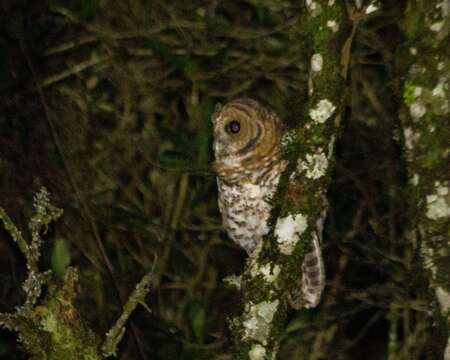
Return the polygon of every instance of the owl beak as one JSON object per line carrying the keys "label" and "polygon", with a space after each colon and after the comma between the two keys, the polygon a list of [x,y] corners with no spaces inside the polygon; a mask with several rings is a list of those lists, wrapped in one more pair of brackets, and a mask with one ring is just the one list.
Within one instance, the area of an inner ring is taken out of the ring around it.
{"label": "owl beak", "polygon": [[216,158],[217,156],[220,152],[221,148],[220,144],[216,141],[215,143],[214,141],[214,153],[216,154]]}
{"label": "owl beak", "polygon": [[226,157],[229,155],[229,150],[227,146],[223,144],[220,140],[216,140],[213,145],[214,152],[216,160],[225,158]]}
{"label": "owl beak", "polygon": [[227,154],[227,150],[226,146],[223,146],[220,141],[216,141],[214,144],[214,151],[216,158],[220,158],[226,156]]}

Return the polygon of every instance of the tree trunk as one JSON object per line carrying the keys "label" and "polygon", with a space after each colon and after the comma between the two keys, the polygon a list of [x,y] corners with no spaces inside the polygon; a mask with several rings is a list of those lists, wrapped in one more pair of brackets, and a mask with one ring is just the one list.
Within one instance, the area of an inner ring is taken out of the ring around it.
{"label": "tree trunk", "polygon": [[238,359],[274,359],[277,353],[279,337],[284,328],[284,323],[288,306],[287,293],[297,285],[301,276],[301,266],[305,253],[310,250],[317,220],[326,209],[326,202],[323,201],[333,167],[333,153],[334,145],[339,129],[345,91],[346,77],[350,54],[350,49],[357,20],[349,32],[348,18],[358,18],[354,9],[345,9],[339,1],[306,1],[305,14],[301,23],[303,33],[310,48],[311,59],[309,89],[309,98],[303,112],[304,116],[296,121],[294,128],[287,132],[282,141],[284,153],[290,164],[283,175],[277,197],[274,202],[271,231],[265,240],[263,248],[257,259],[248,262],[240,283],[243,301],[243,313],[238,317],[233,319],[231,325],[234,341],[234,356]]}
{"label": "tree trunk", "polygon": [[443,359],[450,360],[449,322],[450,306],[450,221],[450,158],[449,94],[450,64],[450,1],[426,0],[410,0],[407,6],[403,26],[406,42],[404,49],[398,54],[399,74],[405,81],[402,88],[404,106],[400,115],[403,127],[405,153],[408,168],[410,216],[413,228],[412,237],[418,242],[422,256],[423,267],[428,277],[430,287],[434,293],[437,305],[434,309],[445,354]]}

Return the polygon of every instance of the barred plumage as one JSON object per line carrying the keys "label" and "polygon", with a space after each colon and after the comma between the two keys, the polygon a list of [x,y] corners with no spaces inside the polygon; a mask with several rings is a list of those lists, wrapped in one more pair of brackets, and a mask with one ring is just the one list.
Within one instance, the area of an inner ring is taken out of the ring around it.
{"label": "barred plumage", "polygon": [[[223,224],[229,236],[237,243],[245,249],[250,257],[255,256],[261,247],[263,236],[267,234],[269,229],[267,224],[271,209],[271,201],[276,191],[280,176],[287,165],[286,161],[281,159],[280,146],[284,128],[278,116],[271,110],[263,106],[257,101],[246,98],[242,98],[231,101],[222,107],[218,107],[213,115],[215,164],[219,197],[219,208],[222,215]],[[322,231],[318,228],[318,235],[313,236],[314,240],[312,251],[306,254],[302,267],[302,276],[298,288],[290,294],[291,305],[295,307],[313,307],[318,304],[324,285],[324,277],[323,264],[319,240]]]}

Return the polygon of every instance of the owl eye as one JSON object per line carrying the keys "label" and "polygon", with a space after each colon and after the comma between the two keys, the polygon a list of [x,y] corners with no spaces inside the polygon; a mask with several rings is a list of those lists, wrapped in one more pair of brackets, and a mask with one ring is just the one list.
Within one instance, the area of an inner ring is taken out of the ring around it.
{"label": "owl eye", "polygon": [[237,134],[240,130],[240,125],[239,121],[235,120],[231,120],[226,126],[225,129],[227,133]]}

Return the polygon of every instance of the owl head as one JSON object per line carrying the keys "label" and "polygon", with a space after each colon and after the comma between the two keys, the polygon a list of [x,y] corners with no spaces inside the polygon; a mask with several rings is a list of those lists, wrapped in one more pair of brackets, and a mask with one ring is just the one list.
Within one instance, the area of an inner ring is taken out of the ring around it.
{"label": "owl head", "polygon": [[241,98],[230,101],[223,106],[218,106],[212,117],[214,129],[214,150],[216,161],[215,167],[219,171],[225,169],[229,170],[234,169],[238,171],[241,168],[249,169],[254,168],[272,157],[279,152],[280,144],[283,128],[278,116],[271,110],[254,100],[246,98]]}

